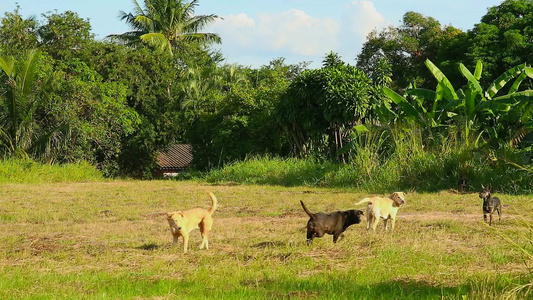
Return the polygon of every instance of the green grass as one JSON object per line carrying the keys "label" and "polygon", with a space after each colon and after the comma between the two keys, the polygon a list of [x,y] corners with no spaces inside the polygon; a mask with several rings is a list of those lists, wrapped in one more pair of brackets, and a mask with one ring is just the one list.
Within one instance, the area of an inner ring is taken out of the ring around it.
{"label": "green grass", "polygon": [[[470,299],[523,299],[533,296],[522,290],[511,294],[512,287],[525,285],[533,280],[532,271],[525,266],[531,265],[531,227],[533,203],[530,196],[499,195],[505,205],[503,219],[490,228],[482,222],[481,203],[476,194],[430,193],[408,192],[406,205],[400,209],[396,232],[384,234],[382,224],[376,233],[366,232],[365,221],[348,229],[345,238],[333,245],[331,235],[317,240],[310,246],[305,245],[305,225],[308,219],[298,203],[302,199],[311,211],[329,211],[352,208],[354,203],[369,194],[353,190],[324,188],[245,185],[226,186],[187,181],[166,181],[113,181],[72,183],[22,184],[0,185],[0,299],[266,299],[281,298],[304,299]],[[214,213],[215,223],[211,236],[209,251],[197,249],[201,240],[198,232],[192,232],[189,253],[183,254],[181,244],[176,248],[171,247],[171,238],[164,212],[195,207],[209,207],[209,199],[204,190],[211,190],[219,199],[219,209]]]}
{"label": "green grass", "polygon": [[39,183],[62,182],[74,182],[93,181],[104,180],[102,175],[95,167],[84,162],[68,164],[41,164],[31,160],[11,159],[0,160],[0,183]]}

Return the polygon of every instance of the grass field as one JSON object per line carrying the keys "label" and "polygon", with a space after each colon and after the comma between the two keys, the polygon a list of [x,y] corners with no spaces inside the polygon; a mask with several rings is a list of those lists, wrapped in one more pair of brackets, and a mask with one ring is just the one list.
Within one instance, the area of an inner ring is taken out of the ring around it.
{"label": "grass field", "polygon": [[[300,207],[299,200],[304,200],[310,211],[330,211],[354,208],[353,203],[368,195],[356,191],[313,188],[291,188],[267,186],[215,186],[191,182],[163,181],[109,181],[104,182],[35,184],[4,184],[0,186],[0,299],[270,299],[274,298],[339,299],[522,299],[533,298],[533,291],[526,295],[527,287],[519,293],[511,289],[532,283],[532,239],[533,203],[531,196],[511,196],[498,194],[504,205],[503,220],[490,228],[482,222],[481,201],[475,193],[461,195],[445,192],[426,194],[407,192],[407,205],[400,209],[395,233],[384,234],[382,226],[377,233],[366,232],[365,221],[348,229],[343,240],[334,245],[330,236],[316,240],[312,246],[305,245],[305,225],[308,218]],[[219,198],[219,209],[214,213],[215,222],[208,251],[198,249],[201,239],[198,231],[192,233],[188,254],[183,254],[181,244],[177,248],[171,247],[171,237],[164,212],[200,206],[208,209],[210,202],[205,190],[211,190]]]}

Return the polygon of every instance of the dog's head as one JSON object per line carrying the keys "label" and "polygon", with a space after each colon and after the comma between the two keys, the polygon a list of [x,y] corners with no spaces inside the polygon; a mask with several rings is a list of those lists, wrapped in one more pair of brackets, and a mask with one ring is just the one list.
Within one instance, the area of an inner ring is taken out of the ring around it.
{"label": "dog's head", "polygon": [[184,216],[182,212],[180,211],[176,212],[173,212],[167,213],[167,219],[171,227],[175,228],[176,230],[181,231],[183,226],[183,220]]}
{"label": "dog's head", "polygon": [[482,189],[480,193],[479,194],[479,198],[484,198],[482,199],[490,198],[491,192],[491,190],[492,188],[490,183],[487,187],[485,187],[482,185],[481,184]]}
{"label": "dog's head", "polygon": [[402,192],[394,192],[388,197],[395,202],[398,207],[406,203],[405,196],[406,195]]}
{"label": "dog's head", "polygon": [[346,215],[346,222],[351,225],[352,224],[359,224],[361,221],[361,216],[365,215],[364,214],[363,211],[359,210],[347,210],[349,211],[345,211]]}

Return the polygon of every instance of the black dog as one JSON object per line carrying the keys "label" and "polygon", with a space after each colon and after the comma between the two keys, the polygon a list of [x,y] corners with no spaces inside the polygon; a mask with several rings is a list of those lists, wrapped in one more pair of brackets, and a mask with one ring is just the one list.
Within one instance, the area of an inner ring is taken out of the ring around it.
{"label": "black dog", "polygon": [[487,187],[482,186],[482,190],[479,194],[479,197],[483,199],[483,206],[484,220],[486,223],[487,219],[487,214],[489,214],[490,216],[489,226],[492,222],[492,215],[496,210],[497,212],[499,217],[499,221],[501,221],[501,213],[502,207],[500,199],[496,197],[491,197],[491,190],[492,188],[490,183]]}
{"label": "black dog", "polygon": [[320,238],[325,234],[333,234],[333,242],[336,243],[339,237],[349,226],[360,223],[364,211],[358,210],[339,211],[327,214],[322,212],[316,213],[311,213],[306,207],[302,201],[300,201],[304,210],[310,217],[310,218],[307,224],[307,244],[310,245],[315,237]]}

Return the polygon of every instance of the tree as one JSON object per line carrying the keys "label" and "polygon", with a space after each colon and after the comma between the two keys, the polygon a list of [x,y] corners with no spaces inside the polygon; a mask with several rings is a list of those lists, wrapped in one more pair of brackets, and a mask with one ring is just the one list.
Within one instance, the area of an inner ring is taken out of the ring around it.
{"label": "tree", "polygon": [[176,66],[174,58],[167,53],[154,54],[154,51],[142,45],[135,49],[111,43],[104,43],[92,45],[83,61],[100,76],[103,83],[116,84],[126,87],[125,94],[125,105],[134,110],[138,116],[138,123],[131,135],[120,135],[121,148],[117,158],[120,173],[136,177],[143,177],[148,178],[152,176],[152,171],[156,166],[156,159],[158,152],[166,148],[171,142],[182,141],[183,130],[182,113],[181,105],[182,101],[181,89],[178,83],[183,81],[184,70]]}
{"label": "tree", "polygon": [[[465,45],[454,43],[463,34],[460,30],[450,26],[442,26],[438,21],[431,17],[427,17],[415,12],[407,12],[403,17],[403,23],[398,28],[391,26],[379,32],[375,30],[368,35],[361,51],[357,57],[357,67],[364,71],[371,77],[380,59],[385,58],[390,62],[394,81],[392,85],[399,89],[405,89],[408,85],[413,83],[421,87],[427,87],[434,83],[424,64],[425,60],[441,61],[440,57],[445,53],[460,53],[466,51]],[[445,65],[445,71],[455,70],[456,66],[452,63]]]}
{"label": "tree", "polygon": [[[500,5],[489,8],[487,14],[483,16],[480,23],[475,25],[473,29],[468,32],[468,48],[466,56],[468,64],[473,65],[479,60],[483,61],[484,66],[483,77],[483,83],[489,83],[494,80],[500,74],[511,68],[524,62],[533,62],[533,0],[505,0]],[[528,84],[530,88],[533,87],[531,80]]]}
{"label": "tree", "polygon": [[223,66],[215,71],[210,77],[219,77],[218,88],[208,93],[204,93],[202,98],[195,103],[194,112],[190,106],[187,110],[188,119],[188,127],[186,131],[187,140],[193,146],[195,167],[203,169],[222,166],[227,163],[244,159],[251,155],[282,155],[288,153],[287,143],[282,135],[274,113],[274,108],[277,100],[289,83],[289,77],[293,74],[290,70],[294,70],[298,66],[288,66],[283,63],[283,59],[277,59],[259,69],[250,69],[239,66]]}
{"label": "tree", "polygon": [[313,152],[330,157],[336,157],[343,146],[349,130],[356,124],[362,122],[367,118],[370,107],[370,79],[360,70],[341,61],[335,53],[329,53],[323,62],[324,68],[304,71],[293,80],[280,99],[276,111],[280,124],[288,133],[296,155],[307,155]]}
{"label": "tree", "polygon": [[63,124],[49,131],[44,131],[42,121],[37,118],[37,112],[42,107],[43,93],[50,85],[51,77],[39,78],[38,73],[40,54],[36,49],[28,52],[24,60],[17,62],[11,57],[0,57],[0,68],[7,76],[7,82],[1,85],[0,112],[0,142],[1,152],[5,155],[24,157],[32,156],[38,158],[50,156],[51,143],[58,143],[68,131],[68,124]]}
{"label": "tree", "polygon": [[31,49],[37,48],[38,44],[38,40],[36,34],[37,22],[34,16],[27,19],[23,19],[19,12],[20,8],[18,5],[14,12],[11,13],[7,12],[4,14],[4,18],[2,18],[0,28],[0,48],[5,56],[20,56],[28,50]]}
{"label": "tree", "polygon": [[[465,89],[456,89],[440,69],[428,59],[426,65],[438,83],[435,91],[417,88],[410,88],[406,92],[410,99],[404,98],[389,88],[385,87],[383,92],[400,108],[395,116],[398,121],[408,120],[417,123],[427,130],[434,128],[446,126],[464,128],[462,136],[468,146],[470,134],[475,133],[478,138],[483,134],[487,134],[493,145],[497,145],[502,142],[507,142],[514,137],[514,132],[524,127],[528,133],[533,126],[533,90],[518,91],[521,84],[527,77],[533,78],[533,69],[523,64],[514,67],[506,71],[484,90],[480,82],[483,65],[479,60],[473,73],[461,63],[458,70],[467,81]],[[508,89],[504,89],[511,81],[512,83]],[[478,128],[479,132],[473,132],[473,128]]]}
{"label": "tree", "polygon": [[77,13],[71,11],[67,11],[63,13],[54,13],[42,14],[46,18],[46,22],[44,25],[40,26],[37,32],[41,42],[41,46],[55,59],[69,59],[77,53],[85,49],[93,41],[94,35],[90,32],[91,26],[88,20],[85,20],[79,17]]}
{"label": "tree", "polygon": [[194,16],[195,7],[198,6],[198,0],[194,0],[188,3],[181,0],[145,0],[143,8],[137,0],[133,0],[134,7],[134,11],[130,13],[120,12],[120,19],[125,21],[133,30],[125,33],[109,35],[108,38],[123,42],[128,45],[135,46],[142,42],[150,45],[158,49],[172,53],[173,49],[185,50],[190,44],[194,44],[202,46],[221,42],[220,38],[217,34],[200,32],[205,26],[213,22],[219,17],[215,14]]}

